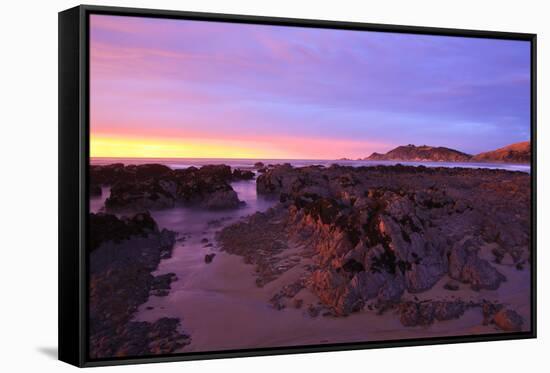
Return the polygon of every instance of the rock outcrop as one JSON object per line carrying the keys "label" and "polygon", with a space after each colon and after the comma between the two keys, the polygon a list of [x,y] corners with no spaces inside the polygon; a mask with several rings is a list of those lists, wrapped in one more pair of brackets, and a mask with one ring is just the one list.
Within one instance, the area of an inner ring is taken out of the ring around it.
{"label": "rock outcrop", "polygon": [[444,321],[458,318],[463,315],[466,310],[475,305],[466,303],[460,300],[453,301],[449,301],[405,302],[399,305],[400,319],[402,325],[410,327],[431,325],[435,321]]}
{"label": "rock outcrop", "polygon": [[496,326],[502,330],[509,332],[516,332],[521,331],[524,323],[523,319],[516,311],[508,309],[502,309],[494,315],[494,322]]}
{"label": "rock outcrop", "polygon": [[[358,168],[335,166],[328,168],[314,166],[297,168],[286,164],[270,168],[256,178],[258,194],[279,198],[280,203],[266,213],[256,213],[247,219],[222,230],[219,236],[222,249],[245,257],[246,261],[257,265],[257,283],[261,286],[300,264],[302,269],[302,284],[314,293],[332,315],[343,316],[362,309],[369,303],[382,312],[389,307],[402,307],[402,319],[406,325],[418,325],[460,316],[468,306],[462,303],[402,304],[405,291],[411,294],[427,291],[446,275],[475,292],[485,289],[496,290],[506,279],[491,262],[498,263],[497,256],[509,256],[514,263],[526,263],[530,260],[529,247],[530,214],[526,206],[530,206],[530,182],[528,174],[501,170],[394,166],[382,166]],[[286,304],[285,297],[278,297],[274,303],[279,309]],[[494,257],[491,261],[481,253],[493,247]],[[298,254],[284,256],[287,248],[299,248]],[[301,265],[302,258],[311,258],[313,265]]]}
{"label": "rock outcrop", "polygon": [[90,234],[90,251],[94,251],[103,243],[111,241],[114,243],[119,243],[130,238],[139,236],[146,237],[150,234],[154,234],[158,232],[158,226],[149,213],[139,213],[131,217],[125,217],[119,218],[111,214],[99,213],[97,214],[91,213],[89,218]]}
{"label": "rock outcrop", "polygon": [[250,180],[254,179],[255,175],[253,171],[248,170],[234,169],[232,175],[233,180]]}
{"label": "rock outcrop", "polygon": [[111,186],[111,193],[104,203],[107,211],[115,212],[128,210],[137,211],[171,208],[178,204],[198,206],[210,209],[227,209],[239,207],[243,202],[239,201],[236,193],[229,183],[234,180],[249,179],[252,172],[237,170],[233,172],[229,166],[223,165],[207,165],[200,168],[190,167],[186,169],[173,170],[166,166],[157,164],[131,165],[114,164],[103,166],[90,166],[90,180],[92,186],[105,185]]}
{"label": "rock outcrop", "polygon": [[154,220],[147,214],[139,214],[130,218],[120,219],[112,215],[102,214],[92,215],[90,221],[91,236],[94,240],[89,257],[89,314],[90,336],[89,354],[93,358],[106,358],[170,353],[190,343],[190,337],[180,329],[180,320],[173,318],[162,318],[152,323],[132,321],[139,305],[145,302],[150,295],[162,296],[167,294],[171,283],[176,278],[172,273],[155,277],[151,274],[157,267],[161,259],[170,256],[175,240],[175,233],[165,230],[159,230]]}

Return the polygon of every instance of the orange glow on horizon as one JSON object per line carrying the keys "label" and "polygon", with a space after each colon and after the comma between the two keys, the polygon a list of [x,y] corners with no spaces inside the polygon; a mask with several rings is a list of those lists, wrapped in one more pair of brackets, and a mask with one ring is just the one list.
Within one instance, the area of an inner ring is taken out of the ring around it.
{"label": "orange glow on horizon", "polygon": [[202,140],[198,141],[194,140],[132,138],[114,137],[92,136],[90,142],[90,154],[92,158],[102,157],[111,158],[261,158],[260,149],[255,149],[233,141]]}
{"label": "orange glow on horizon", "polygon": [[103,134],[99,134],[90,136],[90,157],[95,158],[229,158],[264,159],[335,159],[343,157],[364,157],[369,155],[374,144],[360,141],[293,138],[271,138],[224,139],[198,138],[161,138],[131,137]]}

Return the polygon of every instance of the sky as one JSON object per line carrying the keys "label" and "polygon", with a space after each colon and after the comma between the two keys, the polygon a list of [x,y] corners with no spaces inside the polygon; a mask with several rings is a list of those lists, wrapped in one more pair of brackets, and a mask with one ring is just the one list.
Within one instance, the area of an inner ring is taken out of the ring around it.
{"label": "sky", "polygon": [[92,157],[107,157],[316,159],[363,158],[374,152],[384,153],[397,146],[406,144],[444,146],[473,154],[494,149],[516,142],[529,140],[530,120],[530,46],[528,42],[504,40],[241,24],[103,15],[92,15],[90,23],[90,141]]}

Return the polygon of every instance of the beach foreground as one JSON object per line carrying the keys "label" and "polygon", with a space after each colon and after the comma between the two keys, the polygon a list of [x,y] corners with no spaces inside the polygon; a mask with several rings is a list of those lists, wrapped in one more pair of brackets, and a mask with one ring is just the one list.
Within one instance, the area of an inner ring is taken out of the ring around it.
{"label": "beach foreground", "polygon": [[[530,330],[530,177],[527,173],[482,169],[409,167],[403,166],[349,167],[303,167],[258,165],[253,173],[221,165],[175,171],[161,165],[129,166],[125,165],[92,166],[91,180],[95,196],[91,201],[91,228],[98,238],[90,254],[91,300],[92,356],[102,357],[368,341],[522,331]],[[146,334],[145,343],[134,340]],[[110,229],[114,224],[125,229]]]}

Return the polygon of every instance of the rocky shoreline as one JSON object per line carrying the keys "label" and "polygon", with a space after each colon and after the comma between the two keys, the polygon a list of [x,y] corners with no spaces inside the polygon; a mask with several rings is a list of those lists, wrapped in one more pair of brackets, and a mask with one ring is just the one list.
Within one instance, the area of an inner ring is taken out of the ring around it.
{"label": "rocky shoreline", "polygon": [[[391,314],[403,328],[425,327],[449,320],[459,320],[472,312],[479,313],[480,324],[509,332],[525,330],[530,324],[517,310],[517,304],[499,298],[499,290],[515,278],[514,273],[530,272],[530,176],[524,173],[499,170],[410,166],[332,167],[313,166],[296,168],[290,165],[254,165],[256,173],[223,165],[173,170],[163,165],[151,164],[136,166],[112,165],[92,166],[90,191],[100,196],[102,188],[110,187],[102,212],[90,214],[90,356],[96,358],[149,355],[181,351],[193,341],[186,325],[187,313],[165,312],[157,307],[163,297],[171,296],[171,284],[179,277],[186,277],[185,268],[172,267],[161,275],[153,275],[162,260],[170,258],[176,241],[190,240],[184,226],[161,229],[148,211],[161,211],[180,206],[192,207],[189,217],[200,211],[224,211],[244,206],[230,183],[242,180],[254,181],[258,196],[270,200],[269,209],[233,220],[220,216],[215,220],[205,222],[205,227],[215,226],[208,240],[203,236],[193,237],[198,246],[210,249],[199,254],[204,267],[225,271],[220,263],[231,253],[256,268],[250,280],[251,288],[268,289],[259,293],[274,310],[297,309],[307,318],[329,317],[338,320],[357,313],[372,312],[374,317]],[[138,309],[148,311],[148,316],[137,317]]]}
{"label": "rocky shoreline", "polygon": [[[469,308],[498,310],[484,318],[503,330],[521,330],[524,321],[510,306],[481,299],[475,302],[453,298],[451,294],[459,287],[475,296],[479,291],[496,291],[507,278],[494,265],[506,262],[517,271],[526,270],[530,263],[529,241],[530,221],[530,178],[525,173],[483,169],[437,168],[399,166],[384,166],[356,168],[339,166],[294,168],[289,165],[279,165],[268,169],[257,178],[257,193],[279,198],[280,203],[267,212],[255,214],[243,221],[223,229],[217,237],[224,251],[243,256],[246,261],[256,265],[256,284],[262,287],[290,269],[302,271],[298,280],[283,287],[270,301],[276,309],[302,306],[303,301],[295,296],[305,287],[315,295],[319,302],[306,305],[310,315],[346,316],[364,309],[371,309],[382,314],[391,309],[399,313],[403,326],[427,325],[439,320],[459,318]],[[405,294],[423,294],[444,278],[452,279],[439,299],[417,302],[406,300]]]}
{"label": "rocky shoreline", "polygon": [[89,259],[89,353],[92,358],[143,356],[155,354],[170,353],[190,343],[191,337],[182,330],[179,319],[163,317],[152,323],[132,321],[139,305],[143,304],[151,295],[164,296],[168,294],[171,282],[176,279],[173,273],[157,276],[152,275],[162,259],[170,257],[175,241],[175,233],[165,230],[159,230],[156,223],[148,213],[139,213],[129,218],[119,218],[110,214],[99,213],[90,215],[91,241]]}

